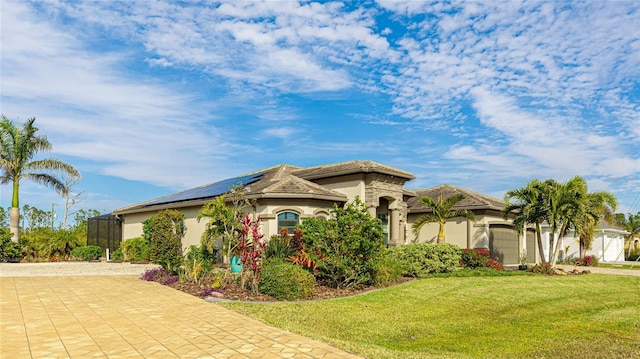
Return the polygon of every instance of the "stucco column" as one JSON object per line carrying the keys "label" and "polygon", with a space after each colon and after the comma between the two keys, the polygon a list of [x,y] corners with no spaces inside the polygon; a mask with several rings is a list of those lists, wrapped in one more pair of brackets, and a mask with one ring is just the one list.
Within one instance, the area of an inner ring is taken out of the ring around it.
{"label": "stucco column", "polygon": [[396,209],[390,209],[390,221],[389,225],[390,233],[390,244],[394,247],[400,246],[400,226],[399,211]]}
{"label": "stucco column", "polygon": [[373,218],[377,218],[377,206],[369,204],[367,207],[367,209],[369,213]]}

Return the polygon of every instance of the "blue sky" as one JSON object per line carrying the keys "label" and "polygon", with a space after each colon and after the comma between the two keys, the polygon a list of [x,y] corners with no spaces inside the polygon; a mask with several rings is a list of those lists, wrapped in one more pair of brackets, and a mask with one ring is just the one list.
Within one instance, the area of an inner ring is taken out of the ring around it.
{"label": "blue sky", "polygon": [[[309,166],[358,159],[375,161],[412,172],[417,178],[406,186],[415,189],[450,183],[500,198],[506,190],[521,187],[533,178],[566,180],[577,174],[586,178],[591,191],[607,190],[618,196],[621,211],[640,211],[640,2],[634,1],[485,1],[437,3],[413,1],[322,2],[260,1],[209,2],[123,1],[1,1],[1,112],[11,119],[37,117],[36,124],[55,146],[52,155],[75,166],[84,176],[77,189],[88,197],[78,206],[107,212],[129,204],[282,163]],[[24,181],[20,202],[46,209],[63,206],[64,200],[49,190]],[[0,196],[2,207],[10,206],[10,187],[2,186]]]}

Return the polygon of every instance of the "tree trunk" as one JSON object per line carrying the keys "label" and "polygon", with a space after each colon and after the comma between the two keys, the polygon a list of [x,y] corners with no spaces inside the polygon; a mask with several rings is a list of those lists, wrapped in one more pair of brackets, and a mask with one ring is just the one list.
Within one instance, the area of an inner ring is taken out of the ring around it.
{"label": "tree trunk", "polygon": [[[556,264],[559,254],[563,237],[563,235],[566,229],[565,225],[562,225],[556,242],[555,245],[555,249],[553,252],[553,258],[551,264],[553,268]],[[555,233],[554,236],[555,238]]]}
{"label": "tree trunk", "polygon": [[18,242],[19,240],[19,222],[20,218],[19,209],[18,207],[11,207],[10,212],[10,230],[12,234],[12,241],[14,242]]}
{"label": "tree trunk", "polygon": [[439,223],[439,231],[437,239],[437,243],[445,243],[444,225],[444,223]]}
{"label": "tree trunk", "polygon": [[540,224],[536,222],[536,234],[538,246],[539,253],[541,260],[542,264],[543,263],[547,262],[544,253],[543,241],[542,241]]}

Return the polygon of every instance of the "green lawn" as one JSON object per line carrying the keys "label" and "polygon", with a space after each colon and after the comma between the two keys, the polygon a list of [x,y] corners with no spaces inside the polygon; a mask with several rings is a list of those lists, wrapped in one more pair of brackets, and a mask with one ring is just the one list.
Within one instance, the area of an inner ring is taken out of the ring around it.
{"label": "green lawn", "polygon": [[640,261],[636,264],[598,264],[598,267],[603,268],[625,269],[629,269],[640,270]]}
{"label": "green lawn", "polygon": [[265,304],[227,303],[223,305],[259,319],[267,323],[320,340],[369,358],[612,358],[640,358],[640,277],[591,275],[556,277],[536,276],[439,278],[425,279],[356,297],[325,301]]}

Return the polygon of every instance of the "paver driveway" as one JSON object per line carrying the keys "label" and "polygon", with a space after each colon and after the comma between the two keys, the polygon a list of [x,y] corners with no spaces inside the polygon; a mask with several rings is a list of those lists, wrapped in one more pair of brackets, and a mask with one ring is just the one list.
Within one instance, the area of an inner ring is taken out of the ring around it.
{"label": "paver driveway", "polygon": [[104,276],[68,277],[0,277],[0,358],[195,358],[359,358],[328,345],[271,326],[219,306],[156,283],[140,281],[136,276]]}

